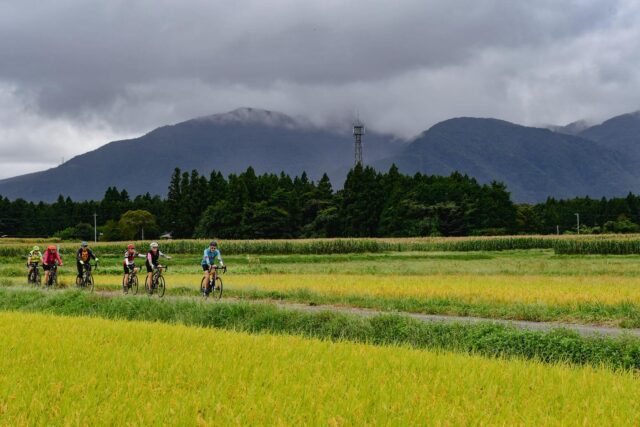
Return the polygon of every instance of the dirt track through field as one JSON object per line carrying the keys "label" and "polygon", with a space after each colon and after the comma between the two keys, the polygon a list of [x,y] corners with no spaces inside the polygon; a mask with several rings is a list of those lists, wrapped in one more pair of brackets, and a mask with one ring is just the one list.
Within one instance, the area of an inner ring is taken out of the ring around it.
{"label": "dirt track through field", "polygon": [[[283,310],[295,310],[307,312],[318,313],[327,311],[367,317],[383,315],[395,315],[408,317],[422,322],[457,323],[465,324],[490,323],[536,331],[551,331],[555,329],[567,329],[578,333],[583,336],[603,335],[612,337],[626,335],[640,337],[640,329],[629,329],[601,326],[556,322],[539,322],[516,320],[493,319],[488,318],[438,315],[388,311],[329,305],[313,305],[298,303],[292,303],[274,300],[249,300],[230,298],[223,298],[222,301],[226,303],[238,303],[267,304],[274,305]],[[199,300],[201,297],[179,296],[165,296],[164,298],[169,300],[182,299]],[[103,291],[96,293],[106,297],[126,297],[120,293]],[[209,303],[216,303],[220,301],[211,299],[205,300]],[[143,294],[137,297],[145,297]]]}

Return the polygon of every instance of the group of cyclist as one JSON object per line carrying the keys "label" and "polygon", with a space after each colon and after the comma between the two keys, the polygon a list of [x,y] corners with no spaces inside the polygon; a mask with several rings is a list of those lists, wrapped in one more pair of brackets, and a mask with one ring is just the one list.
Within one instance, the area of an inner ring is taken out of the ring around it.
{"label": "group of cyclist", "polygon": [[[135,262],[137,258],[144,258],[147,272],[147,280],[150,284],[154,270],[164,268],[159,264],[160,258],[172,259],[171,257],[160,251],[158,243],[153,241],[146,255],[137,252],[134,244],[129,244],[124,254],[123,267],[123,286],[125,291],[131,273],[137,274],[139,270]],[[28,253],[27,262],[29,278],[40,262],[45,272],[45,283],[48,283],[50,269],[64,265],[56,245],[49,245],[43,254],[37,245]],[[210,273],[215,267],[215,260],[218,259],[219,267],[224,267],[222,256],[216,241],[211,241],[209,245],[204,251],[201,265],[205,275],[206,283],[209,283]],[[98,261],[97,257],[86,241],[83,241],[76,254],[77,277],[82,277],[85,269],[90,271],[91,267],[90,260]],[[209,288],[204,290],[208,292]]]}
{"label": "group of cyclist", "polygon": [[[38,246],[34,246],[27,256],[27,261],[28,274],[31,278],[34,271],[41,262],[45,275],[45,283],[48,283],[51,269],[64,265],[56,245],[49,245],[43,254]],[[98,261],[98,259],[90,248],[87,242],[82,242],[81,247],[77,250],[76,257],[77,277],[81,277],[85,269],[91,270],[90,260]]]}

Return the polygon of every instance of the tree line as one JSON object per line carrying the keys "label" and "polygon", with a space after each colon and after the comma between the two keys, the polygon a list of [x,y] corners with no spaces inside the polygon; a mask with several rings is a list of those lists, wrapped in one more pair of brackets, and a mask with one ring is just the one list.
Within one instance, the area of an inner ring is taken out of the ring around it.
{"label": "tree line", "polygon": [[156,238],[167,232],[174,238],[207,237],[234,238],[360,237],[451,236],[576,232],[576,213],[580,214],[583,232],[634,232],[640,230],[640,197],[630,194],[624,198],[599,199],[577,198],[566,200],[549,199],[539,204],[514,204],[506,187],[500,183],[480,184],[474,178],[458,173],[448,176],[404,175],[394,166],[383,174],[370,167],[357,166],[348,173],[342,188],[335,192],[327,174],[315,183],[304,174],[293,177],[286,174],[256,174],[252,168],[226,177],[216,171],[205,177],[196,171],[186,172],[176,168],[171,177],[166,198],[146,194],[131,198],[125,189],[108,188],[102,200],[76,202],[61,196],[53,203],[34,203],[19,199],[12,201],[0,196],[0,236],[56,236],[66,239],[88,239],[93,237],[94,213],[101,240],[124,240],[145,237]]}

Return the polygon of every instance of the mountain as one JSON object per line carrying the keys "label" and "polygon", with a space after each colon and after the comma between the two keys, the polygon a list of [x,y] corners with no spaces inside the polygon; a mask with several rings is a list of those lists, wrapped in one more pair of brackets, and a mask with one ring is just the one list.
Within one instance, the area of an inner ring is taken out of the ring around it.
{"label": "mountain", "polygon": [[593,141],[540,128],[526,127],[495,119],[455,118],[436,124],[417,138],[400,154],[376,163],[377,167],[384,168],[395,162],[401,171],[413,173],[419,171],[431,174],[449,174],[456,170],[474,177],[485,184],[494,180],[504,182],[515,200],[519,202],[539,202],[550,196],[561,198],[589,195],[593,197],[626,195],[629,191],[639,192],[640,188],[640,174],[628,166],[627,159],[618,152],[604,148]]}
{"label": "mountain", "polygon": [[[90,152],[78,156],[57,167],[44,171],[0,180],[0,194],[6,197],[48,201],[54,200],[60,194],[79,200],[102,198],[107,187],[116,186],[134,195],[146,193],[165,195],[171,174],[176,166],[184,170],[196,169],[207,176],[214,169],[226,174],[240,172],[251,166],[259,173],[268,172],[298,174],[306,171],[312,179],[317,179],[327,171],[335,185],[341,185],[347,171],[353,164],[353,141],[351,133],[341,133],[316,127],[306,121],[275,112],[250,108],[242,108],[227,113],[203,117],[156,129],[138,138],[112,142]],[[394,137],[368,132],[365,143],[366,159],[372,161],[394,155],[400,151],[402,144],[392,141]]]}
{"label": "mountain", "polygon": [[640,111],[614,117],[606,121],[599,125],[588,128],[579,133],[579,136],[588,139],[595,141],[604,147],[615,150],[633,159],[637,168],[640,164]]}
{"label": "mountain", "polygon": [[[283,171],[293,175],[306,171],[312,179],[317,179],[326,171],[338,188],[353,163],[353,142],[351,134],[318,127],[305,120],[266,110],[243,108],[226,113],[203,117],[156,129],[138,138],[112,142],[96,150],[80,155],[57,167],[41,172],[0,180],[0,196],[50,201],[62,194],[77,200],[101,198],[109,185],[125,189],[132,195],[147,193],[165,195],[171,173],[176,166],[184,170],[196,169],[204,175],[215,169],[225,174],[241,172],[251,165],[259,173]],[[405,173],[418,172],[447,175],[455,171],[469,174],[485,184],[494,180],[504,182],[517,202],[537,202],[550,196],[561,198],[589,195],[593,197],[626,195],[629,191],[640,192],[640,112],[613,118],[599,125],[579,131],[585,124],[578,122],[554,130],[527,127],[495,119],[457,118],[438,123],[407,144],[395,140],[392,136],[369,132],[364,139],[365,162],[386,170],[393,162]]]}
{"label": "mountain", "polygon": [[546,127],[555,132],[570,135],[577,136],[582,132],[590,127],[590,125],[587,121],[583,120],[579,120],[568,124],[563,126],[559,126],[551,125]]}

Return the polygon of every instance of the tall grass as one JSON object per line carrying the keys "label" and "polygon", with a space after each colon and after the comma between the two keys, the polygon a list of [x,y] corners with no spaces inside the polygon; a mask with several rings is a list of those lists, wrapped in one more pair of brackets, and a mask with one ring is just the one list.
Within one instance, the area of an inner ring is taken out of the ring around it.
{"label": "tall grass", "polygon": [[158,324],[0,312],[0,425],[327,425],[518,425],[522,424],[541,425],[637,425],[640,421],[638,399],[640,384],[634,374],[587,367],[578,368],[515,360],[493,360],[465,355],[346,343],[333,343],[288,336],[258,335]]}
{"label": "tall grass", "polygon": [[43,292],[0,290],[0,310],[40,311],[53,314],[77,316],[94,316],[116,319],[156,321],[219,328],[256,333],[261,332],[294,334],[323,339],[344,340],[382,345],[401,344],[417,348],[450,350],[494,357],[514,357],[534,359],[546,362],[568,362],[579,365],[605,365],[618,369],[640,369],[640,340],[628,338],[583,337],[567,330],[558,330],[548,333],[529,331],[493,324],[460,324],[426,323],[405,317],[389,315],[366,318],[330,312],[314,313],[285,310],[269,305],[234,303],[214,304],[191,300],[160,301],[146,298],[109,298],[77,292],[62,292],[47,294]]}

